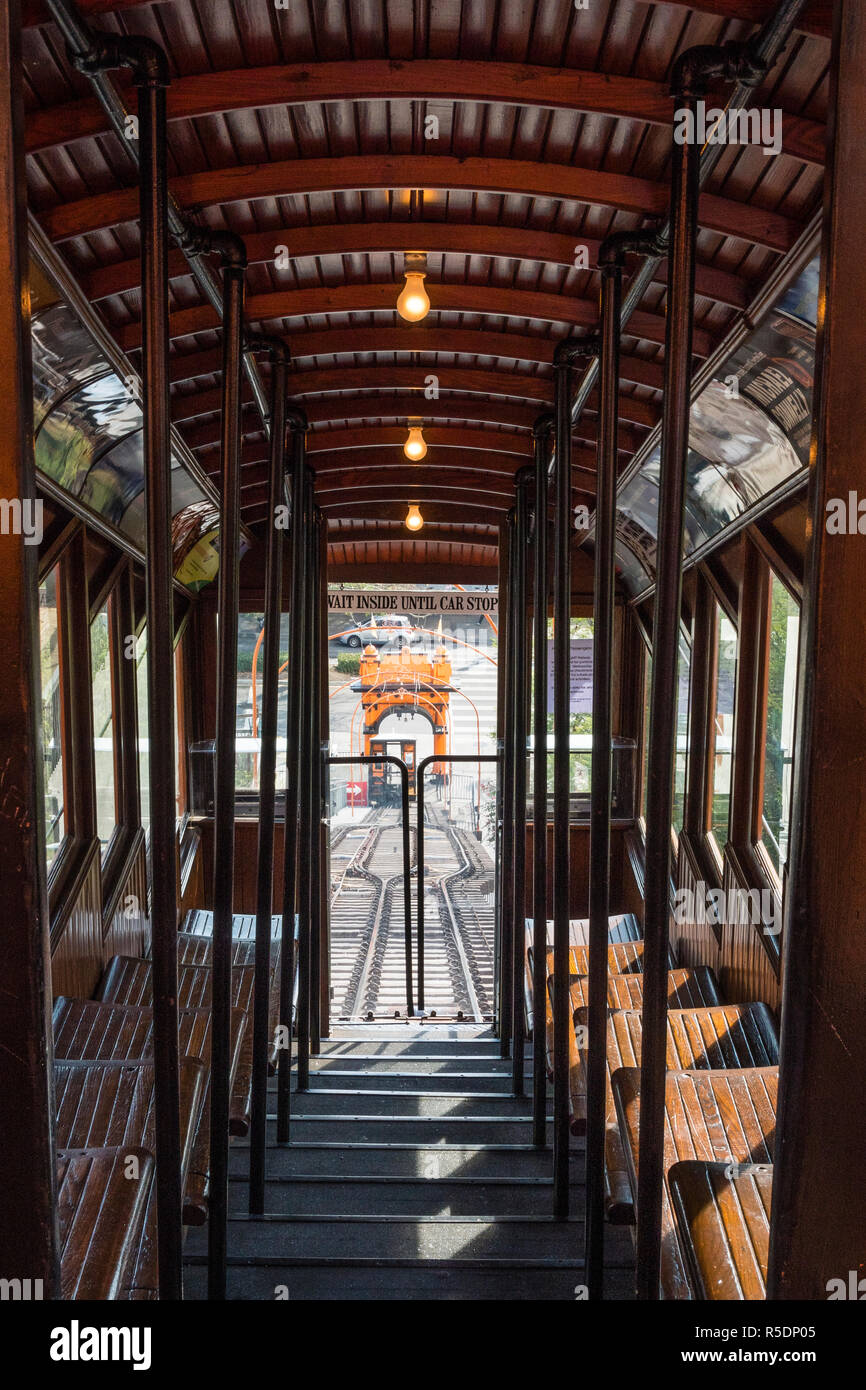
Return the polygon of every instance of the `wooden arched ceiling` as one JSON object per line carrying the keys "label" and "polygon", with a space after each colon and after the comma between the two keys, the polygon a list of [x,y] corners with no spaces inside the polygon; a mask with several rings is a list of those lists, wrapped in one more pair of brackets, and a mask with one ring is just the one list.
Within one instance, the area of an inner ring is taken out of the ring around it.
{"label": "wooden arched ceiling", "polygon": [[[291,395],[310,417],[309,454],[335,557],[354,574],[417,554],[487,573],[519,468],[531,461],[533,420],[552,404],[552,362],[557,341],[598,322],[598,245],[611,230],[642,225],[666,212],[672,112],[668,81],[673,60],[687,46],[743,37],[776,10],[776,0],[695,0],[688,4],[611,0],[578,12],[570,0],[533,0],[514,6],[483,0],[295,4],[283,10],[251,0],[79,0],[78,10],[98,28],[146,35],[164,45],[170,65],[168,156],[172,192],[195,221],[243,234],[248,253],[246,314],[251,327],[284,336],[292,350]],[[135,359],[141,342],[135,171],[84,78],[69,69],[63,47],[39,0],[24,0],[30,204],[122,347]],[[796,35],[758,100],[784,111],[781,155],[769,159],[752,147],[726,150],[702,196],[694,351],[706,358],[755,296],[820,204],[831,2],[808,4]],[[218,470],[220,328],[179,251],[170,252],[173,419],[207,471]],[[662,262],[624,337],[620,446],[624,463],[660,415],[667,266]],[[267,448],[258,411],[244,398],[244,518],[253,524],[264,517]],[[405,325],[394,312],[405,251],[426,250],[432,312],[421,325]],[[595,403],[592,399],[575,432],[575,500],[594,496]],[[400,451],[408,415],[423,417],[430,451],[421,465],[409,465]],[[427,525],[413,538],[402,526],[407,500],[421,500]]]}

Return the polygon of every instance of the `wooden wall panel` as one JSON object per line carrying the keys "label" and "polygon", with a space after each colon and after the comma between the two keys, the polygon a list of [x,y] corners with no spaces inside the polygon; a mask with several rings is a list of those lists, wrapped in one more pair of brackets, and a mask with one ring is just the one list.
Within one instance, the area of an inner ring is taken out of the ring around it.
{"label": "wooden wall panel", "polygon": [[[684,966],[708,965],[718,974],[721,966],[721,951],[719,941],[713,928],[708,922],[700,921],[678,922],[674,920],[671,926],[671,940],[676,950],[678,962]],[[683,832],[679,838],[677,866],[677,889],[679,893],[691,892],[693,902],[697,903],[705,892],[707,886],[688,836]],[[699,916],[697,910],[692,916]]]}
{"label": "wooden wall panel", "polygon": [[77,880],[77,887],[70,907],[63,921],[52,934],[52,996],[64,995],[91,997],[102,974],[103,952],[100,845],[95,840],[89,848]]}
{"label": "wooden wall panel", "polygon": [[[256,912],[256,883],[258,840],[258,819],[237,819],[235,827],[234,880],[234,912]],[[202,818],[195,821],[195,828],[201,835],[202,843],[201,858],[204,902],[196,905],[212,907],[213,853],[213,823],[211,819]],[[274,844],[275,866],[272,910],[280,913],[282,909],[282,875],[284,828],[279,821],[275,828]]]}
{"label": "wooden wall panel", "polygon": [[139,831],[134,845],[128,872],[116,896],[116,905],[106,926],[104,941],[104,960],[118,954],[136,956],[144,955],[149,945],[150,928],[147,905],[147,874],[145,837],[143,831]]}
{"label": "wooden wall panel", "polygon": [[[766,950],[761,942],[758,929],[749,922],[735,922],[724,925],[719,976],[724,998],[734,1003],[762,1000],[777,1014],[781,1001],[781,985]],[[726,853],[723,880],[727,903],[731,904],[734,889],[746,889],[750,886],[738,872],[731,858]]]}
{"label": "wooden wall panel", "polygon": [[[610,910],[612,914],[634,910],[635,890],[634,879],[626,852],[625,839],[632,829],[631,824],[613,827],[611,836]],[[589,872],[589,825],[585,823],[570,826],[571,845],[570,916],[582,918],[588,916]],[[532,882],[533,824],[528,822],[526,829],[527,878],[526,891],[526,909],[528,917],[532,915]],[[553,863],[553,827],[548,823],[548,866]],[[548,916],[552,918],[552,873],[548,875]]]}

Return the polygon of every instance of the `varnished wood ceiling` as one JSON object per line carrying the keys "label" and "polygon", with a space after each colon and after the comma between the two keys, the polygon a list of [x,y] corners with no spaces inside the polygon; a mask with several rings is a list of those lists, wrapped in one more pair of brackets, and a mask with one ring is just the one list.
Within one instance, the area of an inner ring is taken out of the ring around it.
{"label": "varnished wood ceiling", "polygon": [[[533,421],[552,405],[552,354],[562,336],[593,329],[598,317],[597,247],[609,231],[644,225],[666,212],[673,103],[667,91],[673,60],[687,46],[745,37],[776,8],[775,0],[707,0],[692,4],[613,0],[578,11],[571,0],[413,0],[346,0],[342,5],[294,2],[284,11],[255,0],[80,0],[78,8],[97,28],[146,35],[164,46],[170,65],[168,156],[172,192],[197,222],[241,233],[248,249],[246,314],[251,328],[282,334],[292,349],[291,397],[307,410],[318,500],[328,517],[331,559],[353,575],[415,560],[490,575],[499,523],[512,503],[515,473],[531,461]],[[73,71],[39,0],[27,0],[24,50],[30,204],[118,341],[135,358],[141,345],[135,169],[83,77]],[[776,159],[742,146],[725,151],[701,200],[695,354],[709,356],[791,246],[820,203],[831,2],[806,7],[798,32],[757,98],[784,111],[783,148]],[[220,329],[178,250],[170,254],[173,418],[208,472],[218,472]],[[624,463],[659,417],[667,266],[661,264],[624,338],[620,447]],[[245,397],[243,515],[253,525],[264,517],[266,445],[258,412]],[[423,324],[405,325],[395,312],[404,251],[426,250],[431,312]],[[576,431],[575,500],[594,496],[593,400]],[[409,415],[423,417],[430,451],[421,464],[407,464],[400,449]],[[419,500],[428,525],[415,537],[401,527],[407,500]]]}

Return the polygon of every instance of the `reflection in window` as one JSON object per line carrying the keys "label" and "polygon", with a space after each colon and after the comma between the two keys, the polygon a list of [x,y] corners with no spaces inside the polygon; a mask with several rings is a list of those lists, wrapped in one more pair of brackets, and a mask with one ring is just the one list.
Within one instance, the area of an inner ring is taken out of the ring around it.
{"label": "reflection in window", "polygon": [[716,672],[711,730],[710,767],[711,790],[710,829],[720,847],[724,847],[729,835],[730,798],[732,781],[734,701],[737,648],[737,631],[717,604],[716,607]]}
{"label": "reflection in window", "polygon": [[94,752],[97,832],[104,858],[117,824],[114,743],[113,686],[110,606],[106,604],[97,615],[90,627],[92,696],[94,731]]}
{"label": "reflection in window", "polygon": [[39,626],[41,685],[43,770],[44,784],[46,865],[50,868],[58,853],[67,830],[64,797],[63,766],[63,712],[58,599],[59,567],[54,567],[39,586]]}
{"label": "reflection in window", "polygon": [[641,813],[645,822],[647,811],[647,782],[651,697],[652,659],[651,654],[647,651],[645,659],[644,686],[643,730],[642,739],[642,767],[641,784],[642,788]]}
{"label": "reflection in window", "polygon": [[682,830],[688,770],[688,758],[690,711],[689,699],[690,689],[690,648],[685,638],[680,634],[678,668],[678,684],[674,789],[672,823],[678,834]]}
{"label": "reflection in window", "polygon": [[147,673],[148,669],[147,644],[147,631],[144,627],[136,640],[135,652],[137,703],[137,751],[140,803],[140,818],[142,826],[146,831],[150,823],[150,794]]}
{"label": "reflection in window", "polygon": [[[239,614],[236,731],[236,790],[259,791],[261,741],[261,717],[264,688],[264,614],[259,611]],[[277,725],[278,750],[276,782],[278,790],[285,786],[285,744],[287,709],[289,625],[288,614],[282,614],[280,619],[279,664],[281,668],[278,684],[278,702]]]}
{"label": "reflection in window", "polygon": [[787,860],[792,776],[797,654],[799,634],[799,607],[782,583],[773,574],[770,595],[770,608],[767,697],[764,756],[761,839],[775,870],[780,875]]}

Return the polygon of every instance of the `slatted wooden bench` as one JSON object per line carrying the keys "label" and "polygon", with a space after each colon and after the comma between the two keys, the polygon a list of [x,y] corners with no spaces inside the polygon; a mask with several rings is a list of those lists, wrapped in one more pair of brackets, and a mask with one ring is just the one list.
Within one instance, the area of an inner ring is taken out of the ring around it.
{"label": "slatted wooden bench", "polygon": [[[142,1147],[152,1154],[155,1149],[154,1069],[149,1061],[58,1061],[54,1065],[56,1104],[56,1139],[59,1150],[121,1147],[127,1155]],[[204,1094],[205,1077],[202,1062],[186,1057],[179,1066],[181,1130],[181,1178],[186,1185]],[[156,1296],[158,1289],[155,1191],[152,1187],[135,1254],[130,1281],[124,1292],[141,1289],[149,1296]]]}
{"label": "slatted wooden bench", "polygon": [[[189,909],[181,930],[186,934],[201,936],[207,938],[213,936],[213,911],[209,909]],[[255,940],[256,914],[234,913],[232,920],[232,935],[235,940]],[[271,940],[280,941],[282,932],[282,915],[274,914],[271,919]],[[297,936],[297,922],[295,935]]]}
{"label": "slatted wooden bench", "polygon": [[[248,1132],[252,1076],[252,1024],[254,981],[253,966],[241,965],[233,967],[231,1004],[248,1014],[248,1025],[244,1033],[233,1093],[229,1132],[242,1137]],[[148,1006],[152,1004],[152,962],[138,958],[117,956],[108,962],[97,992],[97,999],[107,1002]],[[211,1008],[212,967],[208,965],[178,965],[178,1008]],[[269,992],[269,1012],[272,1029],[271,1066],[276,1057],[276,1029],[279,1001],[279,961],[272,958]]]}
{"label": "slatted wooden bench", "polygon": [[698,1300],[764,1300],[766,1295],[773,1168],[768,1164],[737,1164],[733,1172],[729,1163],[688,1160],[674,1164],[667,1175],[678,1238],[692,1297]]}
{"label": "slatted wooden bench", "polygon": [[[61,997],[55,1001],[53,1019],[55,1058],[67,1060],[126,1060],[149,1059],[153,1057],[153,1011],[150,1007],[119,1005],[97,1001]],[[180,1009],[178,1016],[179,1056],[199,1059],[205,1067],[205,1092],[184,1195],[184,1220],[189,1224],[201,1224],[206,1220],[210,1138],[209,1125],[211,1014],[209,1009]],[[232,1009],[230,1076],[234,1092],[248,1017],[241,1009]]]}
{"label": "slatted wooden bench", "polygon": [[[119,1298],[132,1277],[134,1260],[140,1244],[155,1168],[153,1155],[145,1148],[103,1147],[86,1149],[63,1149],[57,1153],[57,1207],[61,1272],[60,1295],[63,1300],[113,1300]],[[138,1179],[127,1177],[129,1157],[137,1159]]]}
{"label": "slatted wooden bench", "polygon": [[[644,941],[607,948],[607,1009],[640,1009],[644,1000],[644,980],[641,975],[644,964]],[[703,1005],[722,1003],[716,978],[707,965],[683,970],[673,966],[674,955],[672,950],[669,957],[671,968],[667,974],[669,981],[677,976],[677,987],[667,999],[668,1008],[698,1008]],[[569,952],[570,965],[574,967],[569,976],[569,989],[571,996],[571,1012],[587,1004],[587,979],[589,971],[589,950],[579,948]],[[548,996],[546,1000],[545,1023],[546,1058],[549,1078],[553,1076],[553,973],[548,975]],[[613,970],[616,965],[625,966],[625,970]],[[681,998],[684,1002],[673,1002]]]}
{"label": "slatted wooden bench", "polygon": [[[661,1293],[665,1299],[689,1299],[693,1292],[671,1205],[668,1177],[675,1164],[684,1161],[767,1164],[772,1163],[777,1109],[778,1069],[776,1065],[723,1070],[670,1070],[666,1079],[664,1168],[666,1176],[663,1184]],[[637,1068],[625,1067],[614,1073],[612,1084],[629,1179],[635,1192],[639,1154],[640,1074]]]}
{"label": "slatted wooden bench", "polygon": [[[609,918],[608,938],[611,943],[623,943],[640,940],[642,936],[640,924],[634,914],[627,913],[614,915]],[[525,968],[526,1010],[528,1023],[531,1029],[532,1016],[533,962],[533,936],[534,924],[532,918],[525,918],[526,937]],[[588,946],[589,919],[569,919],[569,947]],[[548,950],[548,974],[552,969],[552,954],[554,923],[549,919],[546,924],[546,938]]]}
{"label": "slatted wooden bench", "polygon": [[[684,1069],[713,1070],[775,1066],[778,1062],[778,1041],[772,1016],[763,1002],[669,1011],[667,1025],[667,1066],[672,1070]],[[610,1079],[620,1068],[639,1070],[641,1059],[641,1014],[639,1010],[616,1010],[609,1013],[607,1041],[608,1088],[607,1093],[606,1173],[609,1219],[620,1225],[634,1220],[632,1179],[625,1155]],[[573,1133],[586,1133],[586,1078],[583,1052],[575,1048],[571,1058],[570,1085]],[[588,1026],[588,1011],[584,1008],[575,1012],[575,1027]]]}

